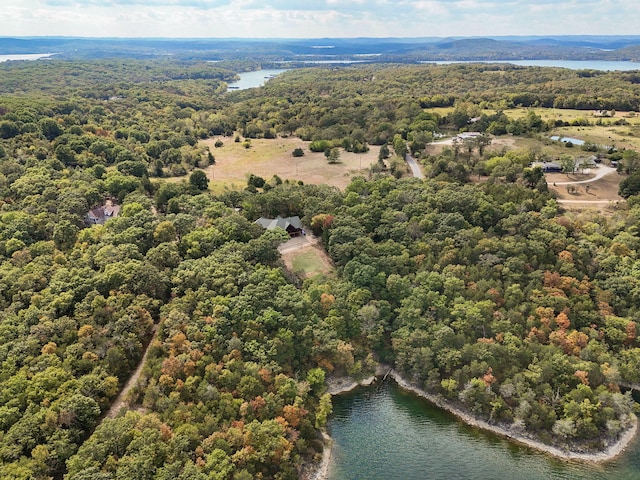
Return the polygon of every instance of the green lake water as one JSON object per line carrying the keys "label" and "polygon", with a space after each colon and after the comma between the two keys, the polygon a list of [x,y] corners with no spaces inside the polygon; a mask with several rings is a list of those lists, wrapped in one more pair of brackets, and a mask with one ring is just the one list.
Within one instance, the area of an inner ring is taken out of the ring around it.
{"label": "green lake water", "polygon": [[474,480],[516,479],[521,480],[562,479],[571,480],[640,480],[640,443],[636,437],[625,454],[609,462],[598,465],[561,461],[486,432],[466,426],[451,415],[434,407],[423,399],[400,389],[390,380],[381,385],[358,389],[351,393],[334,397],[334,412],[327,428],[334,441],[328,480],[387,480],[392,479],[415,480],[435,480],[439,479]]}

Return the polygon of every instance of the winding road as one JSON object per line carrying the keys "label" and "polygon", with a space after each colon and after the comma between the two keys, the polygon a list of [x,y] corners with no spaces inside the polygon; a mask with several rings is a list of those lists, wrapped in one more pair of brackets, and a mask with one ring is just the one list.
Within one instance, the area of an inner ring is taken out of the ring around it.
{"label": "winding road", "polygon": [[[609,174],[617,171],[615,168],[607,166],[602,165],[597,168],[596,173],[594,177],[589,179],[578,181],[558,182],[554,182],[554,185],[565,185],[584,184],[594,182],[600,179]],[[592,173],[593,169],[586,169],[584,173]]]}
{"label": "winding road", "polygon": [[[557,202],[561,204],[586,205],[595,206],[615,206],[626,201],[623,199],[618,198],[614,199],[588,200],[558,199]],[[597,181],[608,175],[617,171],[615,168],[607,166],[601,165],[595,171],[595,176],[589,179],[577,181],[557,182],[553,182],[554,186],[568,185],[587,184]],[[585,173],[590,173],[594,170],[590,169],[585,171]]]}

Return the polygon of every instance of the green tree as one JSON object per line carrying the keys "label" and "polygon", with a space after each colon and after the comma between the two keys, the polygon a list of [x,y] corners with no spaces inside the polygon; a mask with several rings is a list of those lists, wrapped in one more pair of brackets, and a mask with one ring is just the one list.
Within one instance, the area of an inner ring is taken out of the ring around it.
{"label": "green tree", "polygon": [[325,151],[325,156],[327,159],[329,164],[336,164],[340,162],[340,150],[336,147],[334,147],[330,149]]}
{"label": "green tree", "polygon": [[380,148],[378,158],[379,161],[382,161],[388,158],[389,158],[390,154],[389,148],[387,143],[384,143]]}
{"label": "green tree", "polygon": [[567,174],[575,172],[576,160],[572,155],[562,154],[559,159],[559,162],[562,168],[562,171]]}
{"label": "green tree", "polygon": [[637,195],[640,191],[640,173],[637,172],[624,179],[620,182],[618,194],[624,198],[629,198],[630,196]]}
{"label": "green tree", "polygon": [[208,189],[208,185],[209,181],[204,171],[200,170],[194,170],[191,174],[189,180],[190,184],[198,190],[203,191]]}
{"label": "green tree", "polygon": [[43,136],[48,140],[53,140],[62,134],[63,130],[58,123],[58,122],[51,118],[44,118],[39,121],[39,126]]}
{"label": "green tree", "polygon": [[20,130],[18,126],[15,122],[6,120],[0,122],[0,138],[5,139],[12,138],[20,134]]}
{"label": "green tree", "polygon": [[64,144],[61,144],[56,147],[55,151],[55,155],[57,159],[66,165],[71,165],[75,164],[76,160],[76,153],[68,146]]}

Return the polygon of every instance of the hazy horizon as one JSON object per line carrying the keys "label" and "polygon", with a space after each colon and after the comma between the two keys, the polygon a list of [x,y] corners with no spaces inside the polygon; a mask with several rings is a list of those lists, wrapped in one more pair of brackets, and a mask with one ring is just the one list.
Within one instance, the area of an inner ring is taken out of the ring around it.
{"label": "hazy horizon", "polygon": [[627,0],[491,0],[487,1],[473,0],[324,0],[312,2],[292,0],[3,0],[3,21],[0,36],[7,37],[170,38],[196,39],[203,38],[256,39],[373,38],[483,37],[522,36],[597,35],[602,36],[636,35],[640,17],[638,5]]}

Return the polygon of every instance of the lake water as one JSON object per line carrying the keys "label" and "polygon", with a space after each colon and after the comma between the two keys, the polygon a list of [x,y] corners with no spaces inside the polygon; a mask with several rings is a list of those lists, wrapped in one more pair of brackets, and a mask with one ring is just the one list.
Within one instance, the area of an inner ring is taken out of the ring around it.
{"label": "lake water", "polygon": [[560,141],[564,143],[569,143],[569,142],[575,145],[581,146],[585,144],[585,141],[583,140],[570,137],[559,136],[555,135],[550,137],[549,138],[554,141]]}
{"label": "lake water", "polygon": [[574,60],[497,60],[495,61],[424,61],[419,63],[447,64],[458,63],[505,63],[523,66],[558,67],[576,70],[588,69],[604,71],[623,71],[640,70],[640,63],[625,61],[604,61],[590,60],[586,61]]}
{"label": "lake water", "polygon": [[[344,65],[366,63],[370,63],[370,60],[362,60],[340,59],[326,59],[324,60],[301,60],[281,61],[277,63],[289,64],[287,63],[312,64],[327,65],[336,64],[340,64]],[[361,56],[362,54],[356,55]]]}
{"label": "lake water", "polygon": [[241,90],[263,86],[266,81],[270,78],[288,70],[289,69],[265,69],[256,71],[240,73],[240,79],[239,81],[228,84],[229,90]]}
{"label": "lake water", "polygon": [[8,61],[29,60],[29,61],[36,60],[44,58],[48,58],[56,54],[54,53],[47,53],[43,54],[10,54],[0,55],[0,63]]}
{"label": "lake water", "polygon": [[640,480],[640,446],[637,438],[624,455],[602,465],[595,465],[561,461],[485,432],[466,426],[451,415],[434,407],[423,399],[400,389],[391,381],[386,381],[382,385],[359,389],[351,393],[334,397],[334,412],[328,424],[329,434],[335,439],[328,480],[387,480],[392,479],[415,480],[493,480],[497,479],[540,480]]}

